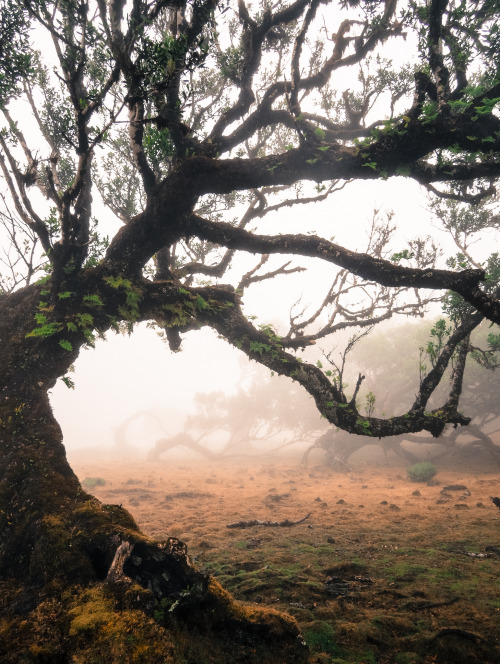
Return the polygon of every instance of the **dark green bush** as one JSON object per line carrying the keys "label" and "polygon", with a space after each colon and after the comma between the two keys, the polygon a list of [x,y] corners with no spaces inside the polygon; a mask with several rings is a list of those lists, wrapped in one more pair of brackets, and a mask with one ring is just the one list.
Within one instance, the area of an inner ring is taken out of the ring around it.
{"label": "dark green bush", "polygon": [[428,462],[420,462],[413,465],[407,469],[407,473],[410,480],[416,482],[425,482],[430,480],[437,472],[437,468],[432,463]]}

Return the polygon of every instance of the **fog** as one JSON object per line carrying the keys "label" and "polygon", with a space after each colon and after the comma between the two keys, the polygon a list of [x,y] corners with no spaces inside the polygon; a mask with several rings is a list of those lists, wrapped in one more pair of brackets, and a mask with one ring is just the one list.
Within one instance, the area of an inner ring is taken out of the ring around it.
{"label": "fog", "polygon": [[[223,392],[229,396],[237,393],[248,362],[241,352],[207,329],[184,334],[180,353],[173,353],[153,329],[142,323],[136,326],[131,336],[109,333],[106,340],[97,340],[95,348],[82,349],[71,376],[76,388],[70,391],[60,380],[52,390],[51,399],[55,414],[63,430],[64,442],[69,453],[86,448],[120,454],[125,452],[116,447],[115,429],[137,411],[150,410],[157,414],[157,421],[150,417],[136,419],[127,432],[128,453],[134,450],[147,455],[159,437],[173,436],[182,431],[186,417],[194,412],[194,398],[197,393]],[[431,235],[444,247],[444,258],[456,250],[427,209],[427,199],[415,183],[399,178],[391,182],[372,182],[350,185],[322,203],[291,211],[283,210],[268,217],[259,231],[272,234],[280,232],[310,232],[329,238],[354,250],[364,250],[374,209],[392,209],[397,230],[391,245],[396,252],[402,249],[409,239]],[[244,293],[243,306],[245,314],[257,318],[256,323],[273,324],[279,333],[285,331],[290,308],[298,298],[312,309],[322,301],[331,281],[332,266],[308,259],[293,259],[293,265],[306,265],[307,272],[283,276],[253,285]],[[258,262],[253,255],[239,255],[223,282],[238,283],[238,278]],[[319,348],[342,350],[351,332],[318,342],[313,362],[320,357]],[[418,366],[418,343],[405,351]],[[282,265],[288,257],[273,256],[268,269]],[[430,315],[431,320],[440,313],[437,305]],[[359,370],[370,372],[369,360]],[[390,325],[401,325],[402,319],[394,319]],[[386,388],[379,383],[377,387],[380,394]]]}
{"label": "fog", "polygon": [[[68,449],[114,445],[113,429],[134,412],[147,409],[167,412],[166,425],[171,421],[169,434],[173,435],[181,429],[184,418],[191,409],[194,392],[221,389],[228,391],[240,374],[239,362],[241,354],[208,330],[184,334],[183,351],[173,354],[155,331],[139,324],[131,336],[108,334],[108,340],[98,340],[94,349],[84,349],[77,360],[73,377],[76,389],[70,390],[60,380],[52,391],[51,399],[55,414],[63,430],[65,444]],[[147,449],[155,441],[147,436],[158,433],[145,430],[143,440],[135,439],[134,444]]]}

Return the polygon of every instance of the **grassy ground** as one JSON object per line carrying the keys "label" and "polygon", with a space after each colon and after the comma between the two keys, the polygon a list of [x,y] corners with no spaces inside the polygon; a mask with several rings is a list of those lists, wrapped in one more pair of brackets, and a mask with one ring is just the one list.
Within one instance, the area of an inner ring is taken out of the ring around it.
{"label": "grassy ground", "polygon": [[[423,664],[434,662],[454,664],[496,664],[500,659],[500,555],[486,547],[500,547],[500,512],[488,498],[500,493],[500,474],[480,465],[454,468],[443,464],[431,485],[409,482],[404,466],[361,467],[345,475],[324,467],[302,468],[296,463],[243,463],[218,465],[209,463],[168,461],[157,463],[131,461],[124,464],[77,461],[74,465],[81,479],[100,477],[105,483],[95,483],[91,491],[104,502],[121,503],[132,512],[145,532],[159,539],[174,535],[186,542],[197,566],[212,574],[236,599],[284,611],[296,618],[311,651],[310,663]],[[303,523],[288,527],[256,525],[248,528],[227,528],[228,524],[244,520],[280,521],[300,519],[311,513]],[[461,485],[467,488],[443,490],[449,485]]]}

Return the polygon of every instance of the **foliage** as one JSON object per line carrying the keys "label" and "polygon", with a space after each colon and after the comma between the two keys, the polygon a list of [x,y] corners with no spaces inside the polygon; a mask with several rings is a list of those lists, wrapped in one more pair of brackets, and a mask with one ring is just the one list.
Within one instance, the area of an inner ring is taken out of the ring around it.
{"label": "foliage", "polygon": [[408,476],[412,482],[426,482],[430,480],[437,473],[437,469],[435,465],[429,462],[421,462],[414,464],[407,469]]}
{"label": "foliage", "polygon": [[0,5],[0,108],[4,107],[8,100],[20,94],[22,87],[22,79],[32,73],[32,59],[29,49],[29,23],[28,12],[23,3],[16,0],[1,0]]}

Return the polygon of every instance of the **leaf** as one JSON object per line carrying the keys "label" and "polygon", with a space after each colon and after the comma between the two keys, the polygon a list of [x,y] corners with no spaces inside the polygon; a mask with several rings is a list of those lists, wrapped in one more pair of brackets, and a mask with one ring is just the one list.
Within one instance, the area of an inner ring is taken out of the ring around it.
{"label": "leaf", "polygon": [[89,295],[84,295],[83,300],[87,305],[92,306],[103,306],[104,304],[100,298],[97,294],[91,294]]}
{"label": "leaf", "polygon": [[61,339],[60,341],[59,339],[59,344],[63,349],[67,351],[71,351],[73,348],[72,344],[67,340],[65,339]]}
{"label": "leaf", "polygon": [[411,166],[406,164],[405,165],[401,165],[396,167],[395,171],[396,175],[407,177],[411,174]]}
{"label": "leaf", "polygon": [[196,300],[195,304],[197,308],[201,310],[205,310],[210,308],[210,306],[206,300],[200,295],[198,294],[196,298]]}
{"label": "leaf", "polygon": [[61,379],[68,389],[73,389],[75,388],[75,384],[73,380],[68,376],[62,376]]}

